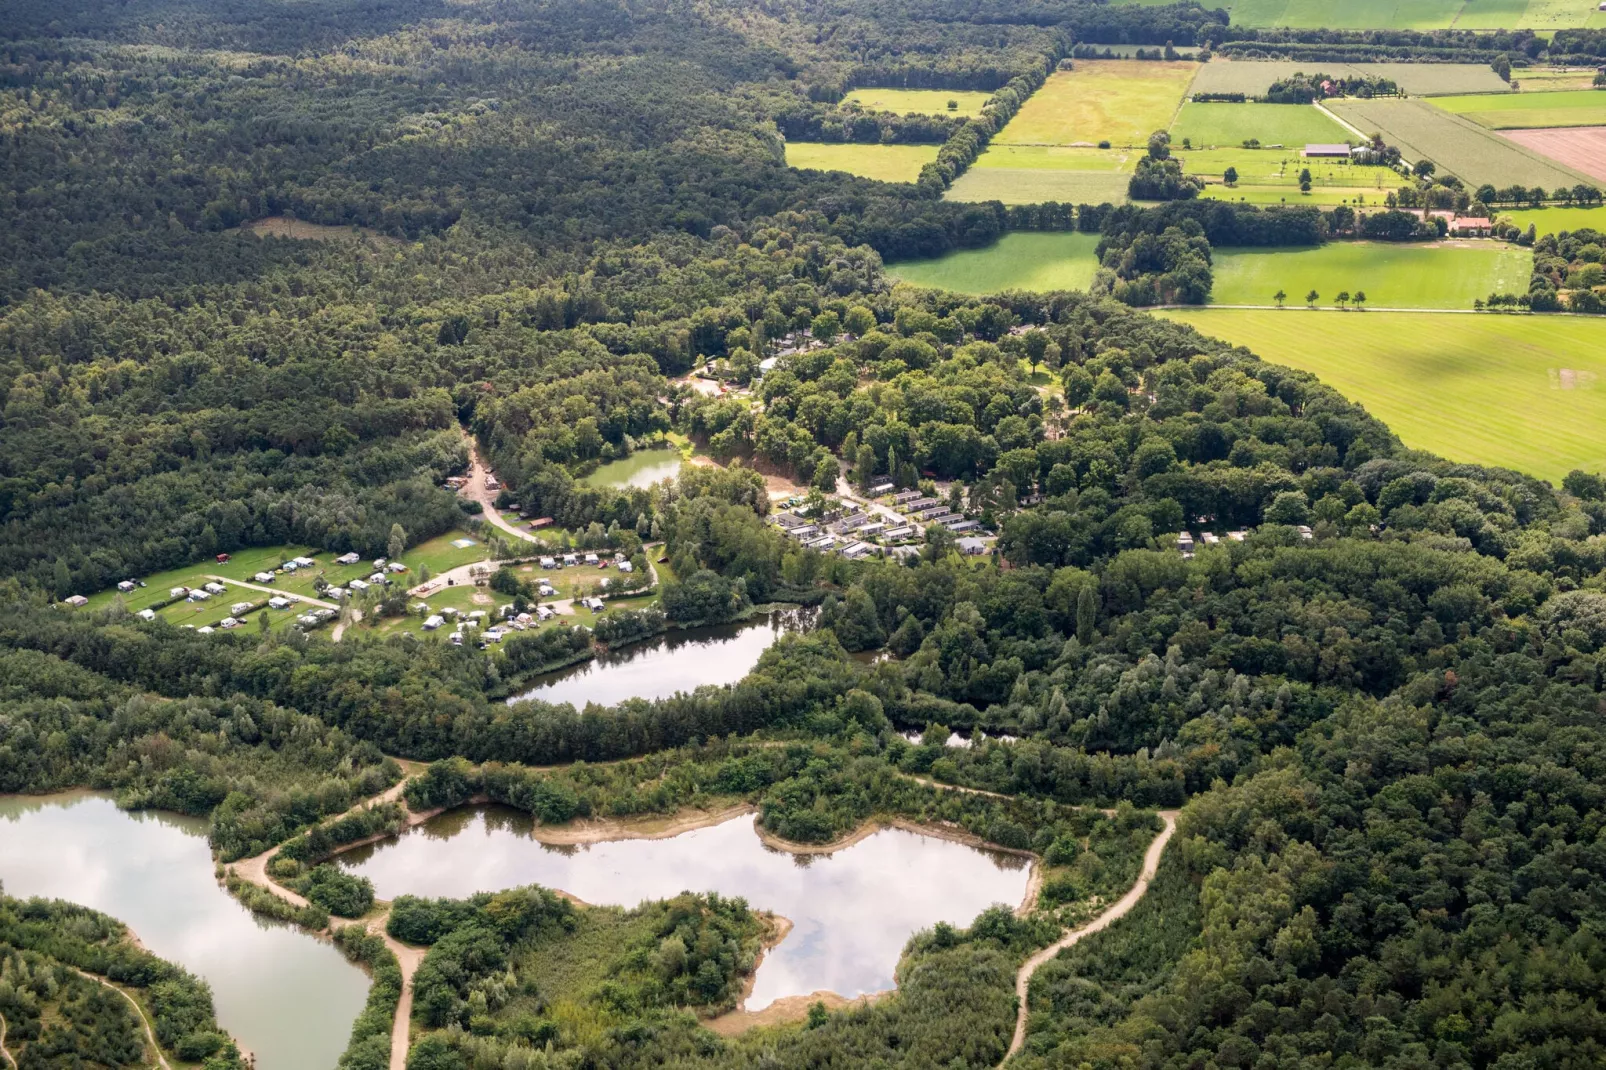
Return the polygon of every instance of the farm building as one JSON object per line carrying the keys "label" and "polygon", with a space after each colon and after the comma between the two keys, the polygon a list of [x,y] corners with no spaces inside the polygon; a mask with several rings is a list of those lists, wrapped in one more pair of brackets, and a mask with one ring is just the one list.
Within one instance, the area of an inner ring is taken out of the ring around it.
{"label": "farm building", "polygon": [[1307,158],[1335,158],[1348,159],[1352,153],[1351,147],[1346,144],[1328,144],[1312,143],[1305,146],[1301,155]]}

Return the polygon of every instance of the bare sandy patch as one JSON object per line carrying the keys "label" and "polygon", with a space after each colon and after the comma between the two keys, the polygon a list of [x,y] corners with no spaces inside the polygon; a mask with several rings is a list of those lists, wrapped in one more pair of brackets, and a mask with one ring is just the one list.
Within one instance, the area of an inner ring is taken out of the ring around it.
{"label": "bare sandy patch", "polygon": [[396,239],[382,234],[369,228],[349,226],[334,226],[311,223],[282,216],[272,216],[242,224],[240,229],[259,237],[276,237],[318,241],[365,241],[374,246],[398,246],[404,243]]}

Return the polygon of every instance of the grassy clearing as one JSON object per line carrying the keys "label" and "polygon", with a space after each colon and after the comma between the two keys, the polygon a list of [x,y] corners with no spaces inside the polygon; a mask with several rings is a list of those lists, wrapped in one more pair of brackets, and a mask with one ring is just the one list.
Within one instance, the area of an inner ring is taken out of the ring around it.
{"label": "grassy clearing", "polygon": [[1363,75],[1393,79],[1409,93],[1418,96],[1448,93],[1491,93],[1508,91],[1509,87],[1485,64],[1335,63],[1311,61],[1280,61],[1223,60],[1218,58],[1201,67],[1192,87],[1193,92],[1241,92],[1252,96],[1264,93],[1274,81],[1298,72],[1346,76]]}
{"label": "grassy clearing", "polygon": [[1095,144],[1104,139],[1119,147],[1143,145],[1152,131],[1168,129],[1199,64],[1189,61],[1162,62],[1127,60],[1078,60],[1073,70],[1054,73],[992,141],[996,145],[1052,145]]}
{"label": "grassy clearing", "polygon": [[1328,105],[1338,116],[1361,130],[1381,132],[1388,143],[1398,146],[1407,160],[1429,159],[1437,164],[1441,172],[1451,172],[1471,184],[1491,183],[1501,187],[1516,184],[1552,188],[1586,181],[1585,177],[1555,164],[1468,120],[1419,99],[1342,100]]}
{"label": "grassy clearing", "polygon": [[1282,311],[1269,312],[1205,309],[1163,313],[1221,339],[1246,346],[1267,360],[1311,371],[1383,420],[1408,446],[1429,450],[1455,460],[1515,468],[1557,482],[1572,468],[1601,471],[1606,463],[1606,320],[1580,317]]}
{"label": "grassy clearing", "polygon": [[1093,251],[1098,242],[1097,234],[1013,232],[986,248],[955,252],[939,258],[889,264],[886,271],[899,280],[918,285],[971,294],[990,294],[1012,289],[1044,291],[1062,289],[1086,289],[1097,267]]}
{"label": "grassy clearing", "polygon": [[891,182],[915,182],[923,165],[936,161],[939,145],[900,145],[791,142],[786,145],[787,164],[795,168],[828,171],[843,171],[863,177]]}
{"label": "grassy clearing", "polygon": [[[421,582],[416,579],[421,568],[427,567],[432,575],[438,575],[449,569],[487,559],[489,555],[483,539],[463,531],[453,531],[427,541],[406,551],[399,560],[409,568],[408,579],[410,583]],[[469,540],[471,544],[458,547],[453,543]]]}
{"label": "grassy clearing", "polygon": [[1606,125],[1606,92],[1585,89],[1541,93],[1527,92],[1492,95],[1477,94],[1440,97],[1432,101],[1436,106],[1490,129],[1521,129],[1528,128]]}
{"label": "grassy clearing", "polygon": [[1196,147],[1240,147],[1245,140],[1255,139],[1264,145],[1302,146],[1314,142],[1338,143],[1353,139],[1354,135],[1313,105],[1202,103],[1190,102],[1184,104],[1171,130],[1173,143],[1180,145],[1185,137]]}
{"label": "grassy clearing", "polygon": [[1033,204],[1053,201],[1079,204],[1126,203],[1130,177],[1127,173],[1071,170],[980,168],[973,166],[957,179],[945,195],[946,199],[967,202],[997,200],[1005,204]]}
{"label": "grassy clearing", "polygon": [[1505,243],[1476,242],[1411,245],[1367,242],[1334,242],[1315,248],[1283,249],[1216,249],[1213,258],[1214,273],[1213,302],[1219,304],[1269,305],[1278,289],[1285,291],[1290,305],[1305,305],[1305,295],[1314,288],[1320,295],[1318,304],[1331,305],[1337,292],[1365,290],[1369,306],[1432,309],[1469,309],[1474,299],[1487,297],[1491,292],[1523,292],[1531,270],[1531,252]]}
{"label": "grassy clearing", "polygon": [[1551,207],[1497,212],[1497,217],[1525,228],[1531,224],[1535,226],[1537,235],[1551,234],[1587,228],[1606,232],[1606,206],[1589,208]]}
{"label": "grassy clearing", "polygon": [[[852,91],[843,98],[841,104],[856,104],[867,110],[894,112],[900,114],[956,115],[969,117],[979,115],[984,105],[992,94],[986,91],[920,90],[885,88],[865,88]],[[947,106],[951,100],[957,103],[957,109],[951,109]]]}
{"label": "grassy clearing", "polygon": [[1143,152],[1138,150],[1113,149],[1105,150],[1059,146],[994,146],[983,151],[971,167],[1017,170],[1060,170],[1130,174]]}

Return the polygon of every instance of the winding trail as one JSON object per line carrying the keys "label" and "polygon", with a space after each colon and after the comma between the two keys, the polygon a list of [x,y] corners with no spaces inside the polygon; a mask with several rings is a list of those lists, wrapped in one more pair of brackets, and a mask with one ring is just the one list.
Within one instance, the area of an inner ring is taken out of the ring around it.
{"label": "winding trail", "polygon": [[1178,811],[1158,811],[1164,827],[1146,851],[1138,879],[1124,895],[1105,911],[1083,926],[1066,932],[1059,940],[1031,956],[1018,971],[1016,982],[1018,1008],[1016,1025],[1010,1046],[999,1066],[1003,1066],[1023,1047],[1026,1036],[1029,1010],[1029,984],[1037,969],[1086,936],[1103,930],[1128,913],[1141,899],[1155,875],[1165,847],[1175,831]]}
{"label": "winding trail", "polygon": [[173,1070],[162,1051],[150,1022],[140,1004],[129,993],[106,979],[73,967],[69,967],[86,979],[92,980],[121,995],[134,1009],[144,1028],[147,1040],[156,1057],[158,1064],[165,1070]]}
{"label": "winding trail", "polygon": [[0,1055],[12,1068],[12,1070],[16,1070],[17,1064],[15,1059],[5,1047],[6,1028],[6,1022],[2,1014],[0,1017]]}

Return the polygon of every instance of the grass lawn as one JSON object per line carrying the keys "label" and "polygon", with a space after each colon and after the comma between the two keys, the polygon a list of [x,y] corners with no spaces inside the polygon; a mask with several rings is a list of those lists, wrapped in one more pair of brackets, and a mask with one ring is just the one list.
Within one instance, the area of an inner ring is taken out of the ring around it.
{"label": "grass lawn", "polygon": [[1152,132],[1169,128],[1199,64],[1189,61],[1161,62],[1129,60],[1077,60],[1073,70],[1055,72],[993,140],[993,145],[1068,145],[1109,140],[1116,146],[1144,145]]}
{"label": "grass lawn", "polygon": [[[843,98],[842,104],[854,103],[867,110],[894,112],[900,114],[958,115],[968,117],[979,115],[983,106],[993,95],[987,91],[933,90],[882,88],[864,88],[852,91]],[[947,106],[950,101],[958,102],[957,110]]]}
{"label": "grass lawn", "polygon": [[1364,290],[1370,306],[1437,309],[1470,309],[1474,300],[1496,292],[1523,292],[1531,271],[1531,252],[1513,245],[1485,241],[1426,245],[1365,242],[1333,242],[1314,248],[1282,249],[1215,249],[1213,256],[1214,272],[1213,303],[1268,305],[1279,288],[1286,292],[1289,305],[1304,306],[1306,293],[1313,288],[1320,294],[1318,305],[1330,305],[1337,292]]}
{"label": "grass lawn", "polygon": [[887,270],[893,277],[920,286],[935,287],[962,293],[988,294],[1010,289],[1039,290],[1086,289],[1098,265],[1092,253],[1099,240],[1099,235],[1074,233],[1012,232],[986,248],[955,252],[939,258],[888,264]]}
{"label": "grass lawn", "polygon": [[795,168],[843,171],[863,177],[891,182],[915,182],[923,165],[936,161],[939,145],[901,145],[789,142],[786,147],[787,164]]}
{"label": "grass lawn", "polygon": [[1144,152],[1139,150],[1082,148],[1042,145],[1020,146],[1001,146],[993,145],[983,151],[971,168],[1093,172],[1130,174]]}
{"label": "grass lawn", "polygon": [[1588,208],[1560,207],[1553,206],[1538,209],[1502,210],[1497,211],[1497,219],[1509,221],[1524,229],[1531,224],[1535,226],[1537,235],[1542,235],[1588,228],[1606,232],[1606,206]]}
{"label": "grass lawn", "polygon": [[1240,147],[1245,140],[1256,139],[1264,145],[1283,145],[1297,148],[1309,143],[1340,143],[1354,139],[1354,135],[1313,105],[1205,103],[1189,102],[1183,105],[1171,130],[1174,148],[1186,138],[1196,147]]}
{"label": "grass lawn", "polygon": [[1078,204],[1127,203],[1130,178],[1128,173],[1080,170],[1056,170],[1037,168],[1015,169],[973,166],[956,180],[944,196],[949,200],[965,202],[999,201],[1005,204],[1037,204],[1051,201]]}
{"label": "grass lawn", "polygon": [[1606,125],[1606,92],[1590,89],[1550,92],[1528,92],[1497,94],[1479,94],[1439,97],[1433,100],[1434,105],[1491,129],[1512,129]]}
{"label": "grass lawn", "polygon": [[1352,164],[1347,161],[1303,158],[1298,148],[1270,149],[1217,148],[1205,150],[1175,150],[1174,155],[1183,162],[1185,173],[1199,175],[1209,180],[1221,180],[1229,166],[1237,170],[1240,185],[1267,186],[1282,186],[1297,194],[1299,176],[1303,170],[1310,170],[1314,191],[1324,188],[1369,189],[1374,190],[1378,201],[1404,183],[1404,179],[1390,168]]}
{"label": "grass lawn", "polygon": [[1514,468],[1556,482],[1574,467],[1594,472],[1606,469],[1606,320],[1582,317],[1284,311],[1276,312],[1200,309],[1162,313],[1221,339],[1246,346],[1266,360],[1311,371],[1386,422],[1408,446],[1432,451],[1451,459]]}
{"label": "grass lawn", "polygon": [[[431,575],[439,575],[449,569],[488,559],[488,551],[482,538],[457,529],[406,550],[399,560],[409,568],[404,581],[410,586],[421,582],[417,577],[421,568],[428,567]],[[469,546],[457,546],[452,544],[469,539]]]}
{"label": "grass lawn", "polygon": [[[272,570],[289,557],[314,556],[322,562],[331,561],[333,556],[326,551],[316,551],[303,547],[277,546],[262,548],[252,548],[232,553],[229,563],[221,564],[211,559],[191,565],[142,577],[131,575],[129,579],[144,579],[148,585],[124,596],[113,587],[90,596],[87,609],[103,609],[120,598],[128,609],[135,612],[167,599],[171,588],[181,586],[193,588],[202,586],[216,575],[226,579],[249,581],[256,572]],[[227,614],[227,603],[268,597],[241,587],[238,596],[223,595],[201,604],[209,610],[224,602],[218,618]],[[286,582],[291,577],[277,576],[272,586],[302,594],[300,589]],[[310,579],[304,593],[311,594]]]}

